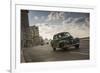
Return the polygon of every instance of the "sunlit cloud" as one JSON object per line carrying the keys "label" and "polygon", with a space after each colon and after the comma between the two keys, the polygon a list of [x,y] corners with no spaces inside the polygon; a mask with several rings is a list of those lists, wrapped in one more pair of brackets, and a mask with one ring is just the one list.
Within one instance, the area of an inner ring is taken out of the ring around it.
{"label": "sunlit cloud", "polygon": [[[42,36],[45,40],[45,38],[52,39],[54,34],[61,32],[68,32],[75,37],[79,37],[80,38],[85,37],[89,37],[89,16],[84,16],[86,15],[84,14],[83,12],[81,16],[81,12],[79,16],[77,12],[77,15],[75,15],[74,11],[72,14],[71,12],[71,16],[70,14],[68,17],[66,12],[48,12],[49,13],[45,15],[45,14],[42,15],[42,13],[40,17],[37,17],[36,15],[33,17],[39,21],[30,21],[34,24],[30,24],[30,25],[34,25],[39,27],[39,32],[40,36]],[[44,14],[45,13],[47,12],[44,12]],[[40,21],[42,22],[39,22]]]}
{"label": "sunlit cloud", "polygon": [[64,12],[50,12],[49,16],[48,14],[48,19],[46,20],[50,21],[61,20],[65,19],[64,18]]}
{"label": "sunlit cloud", "polygon": [[36,16],[33,17],[35,18],[33,19],[38,20],[38,17]]}

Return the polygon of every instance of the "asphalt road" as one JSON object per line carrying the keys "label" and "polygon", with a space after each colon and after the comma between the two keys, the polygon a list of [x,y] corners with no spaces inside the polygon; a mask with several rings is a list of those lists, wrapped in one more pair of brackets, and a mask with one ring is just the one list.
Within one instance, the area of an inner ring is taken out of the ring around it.
{"label": "asphalt road", "polygon": [[[57,48],[57,51],[53,51],[52,47],[48,44],[36,46],[31,48],[24,48],[23,51],[23,57],[21,57],[22,62],[21,60],[22,63],[27,62],[44,62],[59,61],[67,61],[71,60],[69,61],[76,60],[88,60],[89,58],[89,40],[87,39],[85,40],[81,40],[80,43],[80,49],[76,49],[73,47],[69,48],[68,50],[64,50],[59,48]],[[24,61],[22,60],[24,57]]]}

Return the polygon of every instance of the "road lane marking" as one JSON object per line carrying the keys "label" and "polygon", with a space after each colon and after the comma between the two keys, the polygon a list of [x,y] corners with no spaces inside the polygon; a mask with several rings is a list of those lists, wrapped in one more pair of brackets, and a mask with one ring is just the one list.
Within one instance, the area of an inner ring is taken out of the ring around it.
{"label": "road lane marking", "polygon": [[90,54],[78,52],[69,52],[71,53],[75,53],[84,55],[88,55]]}

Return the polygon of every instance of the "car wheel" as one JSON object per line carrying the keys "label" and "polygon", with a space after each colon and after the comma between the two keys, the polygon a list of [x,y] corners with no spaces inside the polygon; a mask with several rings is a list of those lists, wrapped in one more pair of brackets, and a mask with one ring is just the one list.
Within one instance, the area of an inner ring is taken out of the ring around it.
{"label": "car wheel", "polygon": [[67,46],[66,48],[61,48],[64,50],[68,50]]}
{"label": "car wheel", "polygon": [[79,44],[74,46],[76,47],[75,48],[79,49]]}
{"label": "car wheel", "polygon": [[53,51],[56,51],[56,48],[53,48]]}

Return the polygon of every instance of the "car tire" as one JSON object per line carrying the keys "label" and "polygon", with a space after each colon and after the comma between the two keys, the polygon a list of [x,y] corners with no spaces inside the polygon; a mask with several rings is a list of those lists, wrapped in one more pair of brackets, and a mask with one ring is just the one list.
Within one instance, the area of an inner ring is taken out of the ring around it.
{"label": "car tire", "polygon": [[67,46],[66,48],[61,48],[65,51],[68,50]]}
{"label": "car tire", "polygon": [[79,49],[79,44],[74,46],[76,47],[75,48]]}
{"label": "car tire", "polygon": [[56,51],[56,48],[53,48],[53,51]]}

